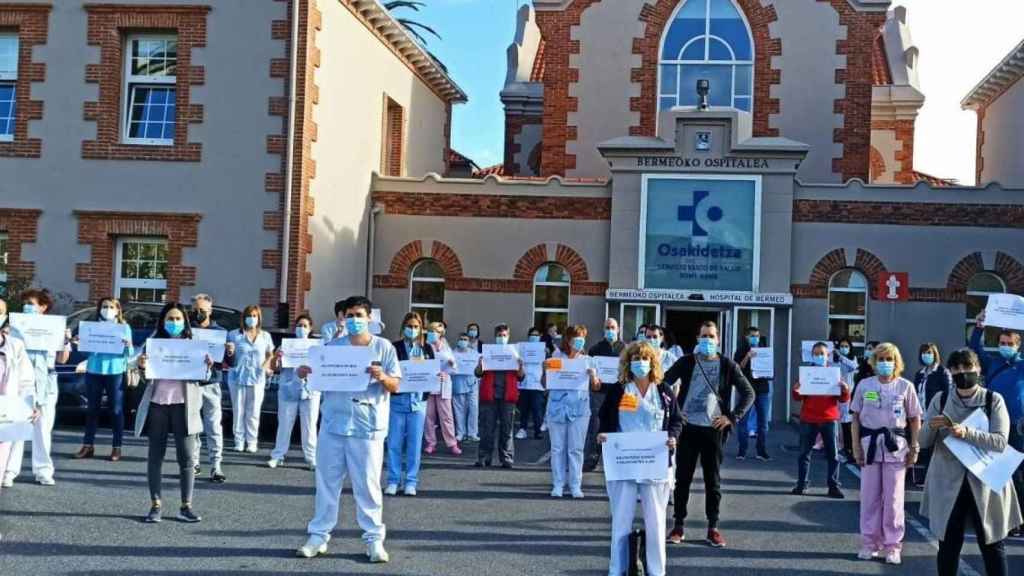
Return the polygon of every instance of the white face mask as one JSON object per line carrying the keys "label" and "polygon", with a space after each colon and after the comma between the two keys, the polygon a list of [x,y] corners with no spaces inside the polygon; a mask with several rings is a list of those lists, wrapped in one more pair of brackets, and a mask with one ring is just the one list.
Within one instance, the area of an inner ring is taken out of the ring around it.
{"label": "white face mask", "polygon": [[116,309],[107,307],[100,310],[100,315],[104,321],[113,321],[117,319],[117,313]]}

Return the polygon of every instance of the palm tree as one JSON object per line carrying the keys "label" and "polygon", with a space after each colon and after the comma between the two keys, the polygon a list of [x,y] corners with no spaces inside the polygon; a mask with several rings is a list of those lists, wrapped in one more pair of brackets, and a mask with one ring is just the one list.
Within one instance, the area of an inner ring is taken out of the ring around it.
{"label": "palm tree", "polygon": [[[427,40],[420,32],[428,33],[440,40],[440,35],[431,27],[422,23],[406,18],[396,16],[396,20],[411,34],[422,44],[427,45]],[[412,10],[418,12],[420,8],[426,6],[425,2],[416,0],[390,0],[383,3],[386,10],[393,12],[397,10],[404,9]]]}

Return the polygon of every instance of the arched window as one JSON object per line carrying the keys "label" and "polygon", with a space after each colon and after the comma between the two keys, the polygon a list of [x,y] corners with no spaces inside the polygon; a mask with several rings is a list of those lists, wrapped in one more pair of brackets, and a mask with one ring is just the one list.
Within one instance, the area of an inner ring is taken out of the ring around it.
{"label": "arched window", "polygon": [[752,108],[754,51],[752,37],[747,22],[733,0],[686,0],[673,18],[663,39],[660,61],[659,109],[664,110],[677,106],[695,106],[699,103],[695,87],[698,79],[710,80],[709,102],[713,106],[731,107],[750,112]]}
{"label": "arched window", "polygon": [[422,316],[425,323],[443,320],[445,296],[445,285],[444,272],[438,263],[433,260],[423,260],[414,266],[411,276],[411,290],[410,309]]}
{"label": "arched window", "polygon": [[[966,328],[966,335],[968,342],[975,323],[976,316],[986,308],[989,293],[1006,293],[1006,285],[1002,278],[992,272],[981,272],[974,275],[968,283],[966,294],[966,314],[965,318]],[[998,340],[1000,329],[995,327],[987,327],[983,341],[984,348],[993,349],[998,349]]]}
{"label": "arched window", "polygon": [[549,263],[541,266],[534,275],[534,326],[543,331],[548,324],[553,323],[558,325],[562,329],[567,325],[569,316],[569,303],[571,280],[569,273],[561,265]]}
{"label": "arched window", "polygon": [[829,338],[834,341],[846,337],[850,339],[856,351],[862,351],[867,339],[866,320],[866,310],[868,290],[868,285],[865,277],[860,271],[852,269],[844,269],[834,274],[829,282],[828,295],[828,312]]}

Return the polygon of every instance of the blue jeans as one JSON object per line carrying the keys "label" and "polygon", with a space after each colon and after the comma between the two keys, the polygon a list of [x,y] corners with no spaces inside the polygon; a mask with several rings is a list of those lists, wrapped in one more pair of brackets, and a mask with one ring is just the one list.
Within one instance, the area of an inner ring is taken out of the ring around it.
{"label": "blue jeans", "polygon": [[93,446],[98,425],[98,420],[103,392],[106,392],[111,412],[113,438],[112,443],[112,448],[121,448],[124,426],[124,374],[103,375],[90,373],[86,375],[87,405],[86,426],[82,445]]}
{"label": "blue jeans", "polygon": [[838,423],[833,421],[825,423],[800,423],[800,455],[798,459],[798,486],[806,487],[808,483],[812,450],[819,432],[823,440],[824,454],[828,463],[828,487],[839,488],[839,467],[837,447],[837,435]]}
{"label": "blue jeans", "polygon": [[391,410],[390,415],[387,441],[387,484],[402,485],[402,462],[404,454],[406,466],[405,486],[417,486],[420,465],[426,415],[426,411],[398,412]]}
{"label": "blue jeans", "polygon": [[771,401],[771,392],[766,393],[757,393],[752,407],[740,422],[737,435],[738,445],[738,454],[745,456],[748,448],[748,421],[752,416],[756,417],[756,451],[758,455],[766,455],[766,439]]}

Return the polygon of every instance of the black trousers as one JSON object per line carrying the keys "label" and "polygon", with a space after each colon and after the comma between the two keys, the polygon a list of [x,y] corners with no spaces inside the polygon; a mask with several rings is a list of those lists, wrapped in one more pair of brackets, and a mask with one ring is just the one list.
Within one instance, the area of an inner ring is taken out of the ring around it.
{"label": "black trousers", "polygon": [[590,398],[591,416],[589,421],[587,434],[585,442],[584,459],[584,465],[585,469],[592,469],[596,467],[601,459],[600,445],[596,441],[600,428],[600,410],[607,394],[603,392],[590,392]]}
{"label": "black trousers", "polygon": [[709,528],[717,528],[722,494],[720,484],[720,468],[723,458],[723,433],[710,427],[685,425],[680,437],[677,452],[676,485],[674,495],[674,517],[676,527],[682,526],[687,514],[687,507],[691,486],[699,459],[702,468],[705,488],[706,512]]}
{"label": "black trousers", "polygon": [[194,437],[187,435],[187,421],[184,404],[164,405],[151,403],[147,417],[148,451],[147,477],[152,500],[156,501],[161,500],[161,492],[162,468],[169,436],[173,435],[175,443],[177,464],[179,468],[180,490],[182,504],[191,503],[194,484],[194,473],[192,459]]}
{"label": "black trousers", "polygon": [[978,543],[982,556],[987,576],[1007,576],[1008,570],[1004,543],[1003,539],[994,543],[985,543],[982,527],[982,520],[968,482],[966,475],[961,489],[950,515],[944,537],[940,541],[937,562],[939,576],[957,576],[959,572],[959,563],[967,521],[973,521]]}

